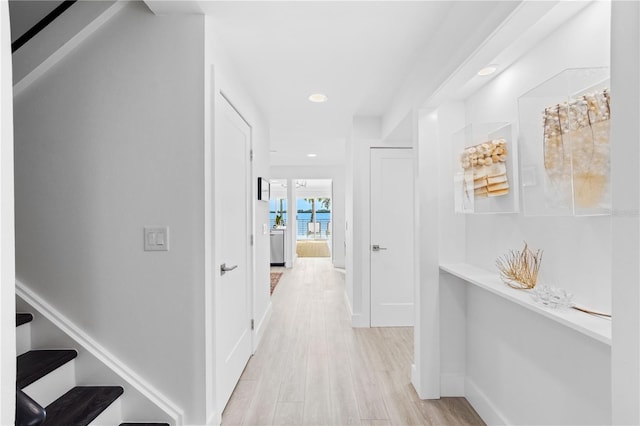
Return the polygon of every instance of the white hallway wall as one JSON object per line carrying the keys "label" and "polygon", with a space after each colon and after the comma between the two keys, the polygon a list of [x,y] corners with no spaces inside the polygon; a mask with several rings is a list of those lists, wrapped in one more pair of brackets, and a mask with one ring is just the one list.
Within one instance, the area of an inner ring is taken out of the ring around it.
{"label": "white hallway wall", "polygon": [[[185,411],[186,424],[205,424],[215,401],[206,401],[205,293],[211,282],[205,282],[205,177],[207,144],[211,144],[211,112],[207,90],[212,89],[211,67],[216,68],[216,87],[225,88],[252,122],[257,174],[268,170],[268,136],[252,104],[228,70],[224,55],[218,51],[206,17],[199,15],[153,15],[142,2],[130,2],[122,11],[16,99],[16,208],[20,217],[17,226],[16,260],[19,279],[64,314]],[[268,267],[258,266],[268,258],[268,240],[258,238],[256,245],[257,282],[265,287],[254,295],[254,305],[261,319],[268,309]],[[148,226],[170,226],[170,252],[143,252],[142,229]],[[256,228],[268,220],[268,211],[257,209]]]}
{"label": "white hallway wall", "polygon": [[[203,239],[203,68],[204,17],[154,16],[142,3],[132,2],[69,56],[15,99],[16,135],[16,200],[17,222],[16,261],[18,278],[184,409],[188,421],[201,423],[203,410],[204,322],[200,296],[204,272]],[[143,252],[143,226],[170,226],[170,252]]]}
{"label": "white hallway wall", "polygon": [[[332,179],[333,185],[332,213],[333,233],[333,266],[340,268],[345,268],[345,170],[344,166],[279,166],[275,165],[270,167],[269,176],[270,179]],[[289,245],[293,250],[289,253],[295,253],[295,238],[290,231],[288,234],[289,241]]]}
{"label": "white hallway wall", "polygon": [[[488,422],[540,424],[605,424],[611,421],[611,369],[610,347],[545,319],[474,287],[469,287],[445,275],[440,280],[441,295],[452,296],[454,300],[444,299],[441,306],[442,334],[442,394],[465,392]],[[519,248],[525,239],[531,246],[545,250],[541,279],[571,290],[580,304],[611,312],[611,217],[526,217],[521,213],[505,215],[464,215],[465,240],[454,250],[441,248],[439,261],[446,262],[464,261],[493,271],[496,257],[513,248]],[[463,116],[451,106],[438,110],[438,121],[445,123],[463,121],[467,123],[498,122],[518,123],[517,97],[566,68],[609,66],[609,3],[597,2],[584,10],[524,55],[515,63],[465,102]],[[452,176],[442,178],[440,201],[448,206],[440,219],[445,226],[455,226],[457,220],[451,199]],[[451,146],[451,129],[442,124],[440,137],[441,146]],[[440,164],[452,164],[450,149],[441,149]],[[459,386],[451,386],[451,377],[467,377]],[[461,315],[457,319],[450,314],[454,308]],[[449,228],[454,236],[458,230]]]}

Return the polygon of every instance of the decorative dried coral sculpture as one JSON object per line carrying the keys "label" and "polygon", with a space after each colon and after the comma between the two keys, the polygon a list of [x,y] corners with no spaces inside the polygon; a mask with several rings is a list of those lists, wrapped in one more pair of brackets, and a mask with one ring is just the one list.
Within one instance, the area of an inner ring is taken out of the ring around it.
{"label": "decorative dried coral sculpture", "polygon": [[542,250],[537,250],[535,253],[529,249],[525,241],[523,251],[512,250],[506,255],[500,257],[496,260],[496,264],[500,272],[500,275],[504,283],[515,289],[531,289],[535,287],[540,266],[542,259]]}

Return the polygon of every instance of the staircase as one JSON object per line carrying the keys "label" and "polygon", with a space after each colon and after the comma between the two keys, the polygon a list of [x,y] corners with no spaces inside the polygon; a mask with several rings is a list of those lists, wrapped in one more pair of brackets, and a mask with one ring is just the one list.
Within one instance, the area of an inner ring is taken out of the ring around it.
{"label": "staircase", "polygon": [[33,315],[29,313],[17,313],[16,319],[17,389],[28,396],[17,397],[18,403],[16,425],[51,425],[55,426],[68,425],[118,425],[122,426],[131,425],[168,426],[168,423],[140,423],[122,422],[121,400],[124,390],[122,386],[77,386],[77,382],[75,364],[79,354],[76,349],[44,348],[31,348],[32,325],[36,326]]}

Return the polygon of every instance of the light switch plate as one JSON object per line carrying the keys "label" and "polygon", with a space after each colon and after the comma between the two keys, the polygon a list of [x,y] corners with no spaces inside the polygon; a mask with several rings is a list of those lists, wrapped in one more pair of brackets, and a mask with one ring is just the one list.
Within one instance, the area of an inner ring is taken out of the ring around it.
{"label": "light switch plate", "polygon": [[267,235],[269,232],[268,225],[263,223],[262,226],[263,224],[263,235]]}
{"label": "light switch plate", "polygon": [[169,227],[144,227],[144,251],[169,251]]}

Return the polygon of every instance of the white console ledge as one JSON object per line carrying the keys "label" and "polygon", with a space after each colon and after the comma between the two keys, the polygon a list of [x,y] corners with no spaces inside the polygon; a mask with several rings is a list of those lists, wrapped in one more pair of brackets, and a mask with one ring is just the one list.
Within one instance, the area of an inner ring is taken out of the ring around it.
{"label": "white console ledge", "polygon": [[588,314],[573,309],[559,310],[553,310],[535,303],[532,299],[528,291],[510,288],[502,282],[497,272],[493,272],[465,263],[456,263],[454,264],[440,264],[440,270],[460,278],[465,281],[521,306],[610,346],[611,342],[611,320]]}

